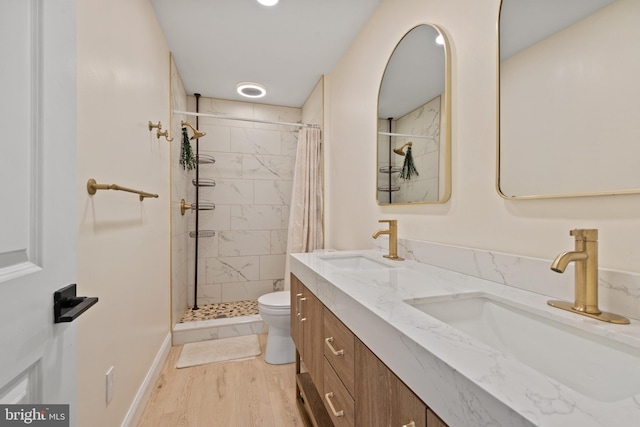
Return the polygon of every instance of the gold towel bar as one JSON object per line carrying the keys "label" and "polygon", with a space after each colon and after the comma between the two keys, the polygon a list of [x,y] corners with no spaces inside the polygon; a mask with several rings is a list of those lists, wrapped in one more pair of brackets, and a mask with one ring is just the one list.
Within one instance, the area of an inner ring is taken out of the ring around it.
{"label": "gold towel bar", "polygon": [[149,197],[158,198],[158,194],[154,194],[132,189],[120,186],[116,184],[99,184],[93,179],[89,179],[87,182],[87,190],[90,195],[94,195],[98,190],[117,190],[139,194],[140,201],[143,201],[145,197]]}

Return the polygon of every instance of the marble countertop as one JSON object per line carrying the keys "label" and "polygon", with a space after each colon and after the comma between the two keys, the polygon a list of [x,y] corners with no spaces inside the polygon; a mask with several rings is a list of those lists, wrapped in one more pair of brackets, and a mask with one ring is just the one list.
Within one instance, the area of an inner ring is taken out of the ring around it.
{"label": "marble countertop", "polygon": [[[502,426],[506,427],[533,426],[549,427],[586,426],[626,427],[640,424],[640,394],[605,402],[582,394],[506,355],[421,312],[403,301],[429,297],[445,297],[463,293],[478,292],[519,305],[556,321],[615,340],[640,350],[640,322],[632,319],[631,325],[613,325],[553,308],[546,303],[550,297],[411,260],[396,262],[384,259],[380,250],[291,254],[290,268],[292,272],[401,379],[451,427]],[[365,256],[390,265],[390,269],[353,270],[336,268],[324,261],[322,257],[343,256],[351,254]],[[537,357],[548,357],[546,349],[541,347]]]}

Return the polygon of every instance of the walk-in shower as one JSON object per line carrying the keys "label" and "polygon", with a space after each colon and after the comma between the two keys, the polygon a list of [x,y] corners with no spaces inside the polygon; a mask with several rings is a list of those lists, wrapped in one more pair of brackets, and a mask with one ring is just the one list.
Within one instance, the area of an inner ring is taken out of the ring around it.
{"label": "walk-in shower", "polygon": [[[173,302],[174,344],[192,341],[265,332],[265,326],[258,314],[257,297],[284,288],[287,236],[294,170],[301,109],[223,100],[195,96],[189,98],[188,106],[173,104],[174,124],[189,120],[199,138],[191,141],[197,159],[216,159],[207,165],[200,163],[192,171],[176,170],[172,178],[174,211],[182,217],[173,221],[174,227],[183,229],[173,231],[174,247]],[[216,208],[205,212],[210,205]],[[186,268],[178,263],[187,263]]]}

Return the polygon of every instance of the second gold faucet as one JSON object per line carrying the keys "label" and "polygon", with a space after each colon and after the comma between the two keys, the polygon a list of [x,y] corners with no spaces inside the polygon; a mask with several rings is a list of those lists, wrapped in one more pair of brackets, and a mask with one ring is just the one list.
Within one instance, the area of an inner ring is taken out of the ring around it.
{"label": "second gold faucet", "polygon": [[378,223],[389,223],[389,228],[385,230],[379,230],[374,233],[372,237],[375,239],[379,237],[380,235],[385,234],[389,235],[389,254],[383,256],[393,260],[400,261],[405,260],[397,255],[397,220],[393,219],[394,220],[379,220]]}
{"label": "second gold faucet", "polygon": [[556,257],[551,266],[551,270],[560,273],[564,272],[570,262],[575,262],[575,299],[574,304],[564,301],[551,300],[547,303],[554,307],[573,312],[604,321],[619,324],[629,324],[629,319],[613,313],[602,312],[598,306],[598,229],[575,229],[570,231],[570,235],[575,237],[575,250],[561,253]]}

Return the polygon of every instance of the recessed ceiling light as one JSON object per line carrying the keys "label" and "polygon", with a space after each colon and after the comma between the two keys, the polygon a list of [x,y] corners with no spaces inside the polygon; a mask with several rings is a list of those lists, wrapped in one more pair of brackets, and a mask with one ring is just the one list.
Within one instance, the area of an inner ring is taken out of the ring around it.
{"label": "recessed ceiling light", "polygon": [[444,45],[444,39],[442,35],[438,35],[435,40],[436,44],[440,45]]}
{"label": "recessed ceiling light", "polygon": [[277,4],[279,0],[257,0],[259,3],[265,6],[273,6]]}
{"label": "recessed ceiling light", "polygon": [[262,85],[257,83],[251,82],[244,82],[240,83],[236,86],[238,94],[251,98],[258,98],[262,97],[266,95],[266,88]]}

